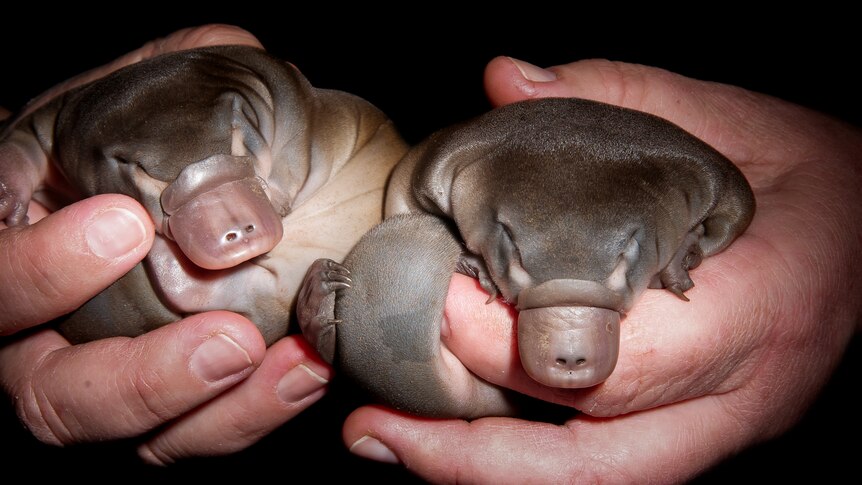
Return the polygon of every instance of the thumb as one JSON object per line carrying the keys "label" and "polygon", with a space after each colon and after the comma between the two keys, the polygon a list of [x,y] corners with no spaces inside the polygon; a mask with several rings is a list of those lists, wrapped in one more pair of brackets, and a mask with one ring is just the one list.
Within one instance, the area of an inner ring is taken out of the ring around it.
{"label": "thumb", "polygon": [[0,288],[5,288],[0,294],[0,335],[7,335],[60,316],[80,306],[127,272],[147,254],[154,238],[154,227],[146,211],[131,198],[118,195],[103,195],[84,200],[64,208],[30,226],[13,227],[0,230]]}
{"label": "thumb", "polygon": [[[524,100],[551,97],[574,97],[597,101],[653,114],[669,120],[728,155],[734,146],[722,146],[723,140],[728,138],[728,129],[740,124],[745,125],[746,119],[736,119],[740,112],[755,112],[764,108],[764,99],[752,100],[754,110],[741,110],[742,106],[753,94],[736,87],[696,80],[661,69],[642,65],[596,59],[584,60],[544,69],[521,60],[505,57],[496,57],[486,67],[484,78],[486,92],[491,102],[497,106]],[[707,120],[727,119],[727,124]]]}
{"label": "thumb", "polygon": [[750,433],[744,433],[738,421],[727,414],[726,407],[716,400],[708,398],[688,401],[611,419],[593,418],[580,415],[561,425],[507,418],[484,418],[470,422],[459,420],[438,420],[414,417],[379,407],[362,407],[348,417],[343,428],[343,439],[354,455],[382,462],[399,463],[426,480],[437,483],[676,483],[691,478],[737,450],[738,441],[750,439]]}
{"label": "thumb", "polygon": [[[753,158],[775,157],[779,159],[798,158],[799,148],[816,152],[824,136],[832,137],[839,128],[834,121],[821,117],[810,125],[819,132],[815,135],[799,129],[797,120],[803,117],[813,119],[814,113],[773,97],[748,91],[739,87],[690,78],[655,67],[597,59],[584,60],[544,69],[524,61],[506,57],[496,57],[485,68],[484,81],[486,92],[493,105],[498,106],[524,100],[551,97],[574,97],[598,101],[652,114],[668,120],[711,145],[745,170],[744,164]],[[792,147],[798,151],[788,154],[786,139],[791,136],[805,145]]]}
{"label": "thumb", "polygon": [[649,112],[664,111],[668,103],[674,103],[675,93],[687,83],[700,83],[698,81],[657,68],[634,64],[597,59],[584,60],[554,67],[542,68],[521,60],[508,57],[497,57],[486,66],[484,82],[487,94],[494,105],[502,105],[526,99],[549,97],[576,97],[594,100]]}

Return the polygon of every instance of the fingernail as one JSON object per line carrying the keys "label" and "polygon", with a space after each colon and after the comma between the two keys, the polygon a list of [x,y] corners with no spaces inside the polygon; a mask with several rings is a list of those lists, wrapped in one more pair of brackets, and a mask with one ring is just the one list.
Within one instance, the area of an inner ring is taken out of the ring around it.
{"label": "fingernail", "polygon": [[527,62],[509,57],[508,59],[518,68],[524,78],[530,81],[537,82],[546,82],[555,81],[557,78],[556,74],[551,71],[541,68]]}
{"label": "fingernail", "polygon": [[277,384],[277,394],[282,401],[289,404],[294,404],[304,399],[314,392],[327,384],[328,380],[319,375],[303,364],[299,364],[285,374]]}
{"label": "fingernail", "polygon": [[192,371],[203,380],[210,382],[215,382],[243,371],[252,366],[252,361],[246,351],[232,339],[223,334],[217,334],[207,340],[194,351],[190,363]]}
{"label": "fingernail", "polygon": [[103,212],[96,217],[86,230],[86,240],[91,251],[98,256],[105,259],[114,259],[124,255],[141,245],[146,237],[146,230],[142,221],[133,213],[125,209],[113,208]]}
{"label": "fingernail", "polygon": [[365,435],[352,444],[349,449],[351,453],[364,458],[386,463],[398,464],[401,462],[394,453],[380,441],[370,436]]}

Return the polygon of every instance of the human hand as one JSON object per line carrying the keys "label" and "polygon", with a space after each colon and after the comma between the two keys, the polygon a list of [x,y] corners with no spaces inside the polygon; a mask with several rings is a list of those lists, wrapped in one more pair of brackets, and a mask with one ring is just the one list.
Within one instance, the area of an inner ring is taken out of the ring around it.
{"label": "human hand", "polygon": [[686,480],[739,450],[784,432],[798,419],[824,385],[857,328],[862,306],[860,256],[862,206],[855,191],[862,181],[858,166],[862,135],[858,129],[796,105],[731,86],[693,80],[655,68],[604,61],[583,61],[544,70],[498,57],[486,69],[486,89],[493,103],[499,105],[533,97],[575,96],[613,103],[665,117],[712,145],[740,167],[756,192],[757,212],[750,228],[725,251],[707,259],[691,274],[696,286],[688,292],[688,304],[661,290],[648,290],[621,324],[621,352],[616,370],[604,384],[588,389],[564,390],[541,387],[524,374],[519,362],[511,310],[499,303],[482,305],[486,297],[471,279],[456,275],[450,288],[446,314],[450,330],[442,340],[469,370],[497,384],[548,401],[571,406],[582,412],[561,426],[506,418],[486,418],[473,421],[420,419],[377,407],[360,408],[347,419],[343,432],[345,442],[359,455],[402,464],[426,479],[437,482],[677,482]]}
{"label": "human hand", "polygon": [[[299,337],[287,337],[266,350],[258,329],[244,317],[224,311],[198,314],[134,339],[114,338],[73,346],[54,330],[39,326],[80,306],[134,266],[146,255],[154,239],[153,223],[139,203],[125,196],[100,194],[52,213],[35,203],[29,207],[30,226],[7,228],[0,224],[0,340],[0,387],[13,398],[20,420],[43,442],[60,445],[147,435],[138,451],[147,462],[164,464],[185,456],[224,454],[244,448],[302,411],[321,397],[330,371]],[[55,87],[29,105],[28,110],[66,90],[105,75],[125,65],[163,53],[205,45],[232,44],[260,45],[252,35],[238,28],[214,25],[179,31],[145,46],[107,65],[84,74]]]}

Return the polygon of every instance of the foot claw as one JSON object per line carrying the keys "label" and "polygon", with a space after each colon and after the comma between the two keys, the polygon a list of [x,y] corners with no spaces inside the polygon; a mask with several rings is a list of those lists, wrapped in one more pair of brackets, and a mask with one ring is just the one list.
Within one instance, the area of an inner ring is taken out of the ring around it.
{"label": "foot claw", "polygon": [[327,281],[321,283],[325,290],[330,293],[335,291],[347,289],[351,288],[350,281],[346,282],[336,281]]}
{"label": "foot claw", "polygon": [[325,272],[322,276],[323,276],[324,281],[331,283],[343,283],[349,288],[352,281],[348,276],[342,273],[332,270],[330,270]]}
{"label": "foot claw", "polygon": [[479,280],[480,285],[489,295],[486,305],[492,302],[499,296],[499,290],[492,280],[483,260],[475,255],[471,254],[463,253],[460,258],[456,266],[456,271]]}
{"label": "foot claw", "polygon": [[683,301],[688,302],[690,301],[688,297],[684,295],[684,290],[682,290],[679,286],[675,285],[667,287],[668,290],[674,294]]}
{"label": "foot claw", "polygon": [[322,261],[322,265],[331,272],[344,276],[350,276],[350,271],[346,267],[341,264],[329,259],[323,259],[317,261]]}
{"label": "foot claw", "polygon": [[695,231],[689,234],[683,244],[678,250],[666,267],[659,274],[659,279],[662,286],[674,294],[682,300],[688,302],[689,300],[683,293],[692,288],[694,284],[689,275],[688,270],[697,266],[700,262],[702,258],[700,247],[698,244],[699,233]]}
{"label": "foot claw", "polygon": [[307,341],[316,349],[323,359],[330,363],[334,361],[336,349],[336,325],[343,322],[335,317],[335,292],[351,288],[352,280],[347,276],[351,273],[344,266],[329,259],[317,259],[309,269],[304,280],[297,299],[297,316],[303,334]]}

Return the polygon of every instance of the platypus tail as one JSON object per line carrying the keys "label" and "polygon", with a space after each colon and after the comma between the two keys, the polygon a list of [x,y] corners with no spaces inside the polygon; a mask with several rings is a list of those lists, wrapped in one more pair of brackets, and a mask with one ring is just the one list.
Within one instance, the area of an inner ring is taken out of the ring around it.
{"label": "platypus tail", "polygon": [[365,235],[346,258],[344,264],[351,272],[351,288],[340,291],[335,304],[335,319],[339,319],[336,356],[339,369],[384,402],[400,410],[425,416],[468,418],[493,415],[510,415],[516,410],[507,393],[472,374],[441,344],[440,332],[449,283],[461,254],[462,246],[449,227],[439,218],[429,215],[408,214],[391,217]]}

